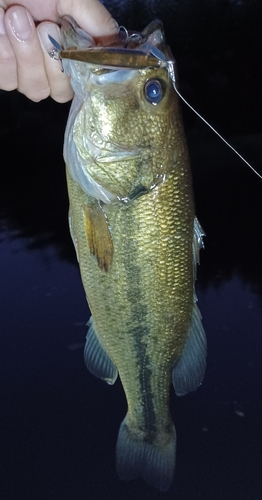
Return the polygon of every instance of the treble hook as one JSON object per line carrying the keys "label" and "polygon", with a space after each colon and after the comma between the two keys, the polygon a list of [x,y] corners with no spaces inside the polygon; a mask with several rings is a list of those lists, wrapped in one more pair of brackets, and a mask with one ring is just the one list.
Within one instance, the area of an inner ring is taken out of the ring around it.
{"label": "treble hook", "polygon": [[140,43],[143,38],[139,33],[131,33],[133,34],[129,35],[128,31],[125,27],[121,25],[120,27],[119,25],[118,34],[121,30],[125,33],[126,37],[125,44],[124,43],[124,48],[127,48],[129,43],[131,40],[135,42],[139,42]]}
{"label": "treble hook", "polygon": [[120,27],[119,25],[118,34],[119,34],[121,30],[125,33],[126,37],[125,44],[124,43],[124,48],[126,48],[128,44],[129,36],[128,31],[125,27],[121,25]]}

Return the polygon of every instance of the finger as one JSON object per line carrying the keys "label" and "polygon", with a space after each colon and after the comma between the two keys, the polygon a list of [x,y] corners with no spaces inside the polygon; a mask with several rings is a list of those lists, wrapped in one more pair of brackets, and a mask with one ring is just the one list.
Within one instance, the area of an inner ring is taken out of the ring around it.
{"label": "finger", "polygon": [[15,55],[17,63],[17,70],[18,90],[32,100],[37,102],[47,97],[50,93],[49,85],[46,73],[43,54],[32,16],[26,9],[20,6],[13,6],[8,9],[5,16],[5,26],[7,35]]}
{"label": "finger", "polygon": [[0,88],[3,90],[13,90],[17,88],[17,67],[15,55],[11,45],[7,36],[4,21],[4,10],[0,7]]}
{"label": "finger", "polygon": [[96,37],[98,36],[109,35],[117,33],[118,25],[106,8],[102,4],[99,0],[58,0],[57,9],[60,16],[71,15],[82,28],[92,36]]}
{"label": "finger", "polygon": [[45,65],[45,69],[50,88],[50,94],[53,99],[58,102],[66,102],[73,98],[73,93],[68,75],[64,72],[62,72],[62,66],[61,61],[50,57],[50,54],[54,48],[48,37],[50,34],[60,45],[61,41],[60,30],[56,24],[48,22],[42,22],[37,26],[37,31],[42,47]]}

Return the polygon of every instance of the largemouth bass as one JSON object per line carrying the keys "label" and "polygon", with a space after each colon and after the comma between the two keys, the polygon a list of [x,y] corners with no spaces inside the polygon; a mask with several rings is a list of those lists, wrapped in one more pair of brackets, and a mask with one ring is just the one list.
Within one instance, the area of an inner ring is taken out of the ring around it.
{"label": "largemouth bass", "polygon": [[70,211],[69,219],[71,235],[75,246],[83,283],[91,313],[84,354],[86,365],[92,373],[110,384],[114,383],[119,373],[127,401],[127,414],[119,429],[116,452],[117,471],[121,479],[131,479],[140,476],[160,490],[166,491],[172,483],[175,464],[176,434],[169,408],[169,395],[171,380],[178,396],[194,390],[201,384],[205,372],[206,341],[196,300],[194,285],[203,232],[195,216],[190,167],[178,99],[173,87],[169,71],[163,61],[173,59],[164,39],[162,24],[154,21],[141,33],[121,31],[113,40],[100,41],[99,46],[70,19],[66,18],[62,22],[63,45],[61,56],[65,70],[70,74],[75,93],[65,135],[64,154],[66,164]]}

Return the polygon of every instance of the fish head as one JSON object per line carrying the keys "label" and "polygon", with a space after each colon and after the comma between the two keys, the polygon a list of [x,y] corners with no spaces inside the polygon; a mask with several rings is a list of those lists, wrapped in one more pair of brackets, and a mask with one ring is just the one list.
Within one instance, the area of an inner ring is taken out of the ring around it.
{"label": "fish head", "polygon": [[[167,68],[152,54],[152,48],[156,48],[165,58],[169,48],[165,46],[162,28],[158,25],[149,33],[145,30],[140,34],[135,33],[128,49],[116,45],[116,41],[108,48],[101,48],[100,55],[110,54],[106,67],[81,60],[67,60],[74,90],[76,94],[76,104],[71,105],[73,118],[66,132],[67,151],[65,155],[72,177],[80,183],[83,190],[107,203],[112,202],[122,202],[128,204],[138,197],[147,193],[163,182],[173,168],[175,151],[174,144],[178,141],[181,121],[178,99],[173,87]],[[98,191],[89,188],[90,182]],[[153,67],[149,65],[148,56],[152,61]],[[137,65],[138,55],[142,58]],[[75,174],[81,170],[81,176]],[[143,56],[145,59],[143,68]]]}

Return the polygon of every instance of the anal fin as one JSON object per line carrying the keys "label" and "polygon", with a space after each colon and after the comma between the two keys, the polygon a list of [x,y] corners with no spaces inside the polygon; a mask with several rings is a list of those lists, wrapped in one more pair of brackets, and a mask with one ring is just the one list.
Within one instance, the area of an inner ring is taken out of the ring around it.
{"label": "anal fin", "polygon": [[84,357],[85,363],[89,371],[94,375],[102,379],[111,385],[115,383],[118,375],[118,372],[116,368],[111,359],[105,350],[95,330],[92,317],[88,323],[89,329],[87,334],[85,347],[84,350]]}

